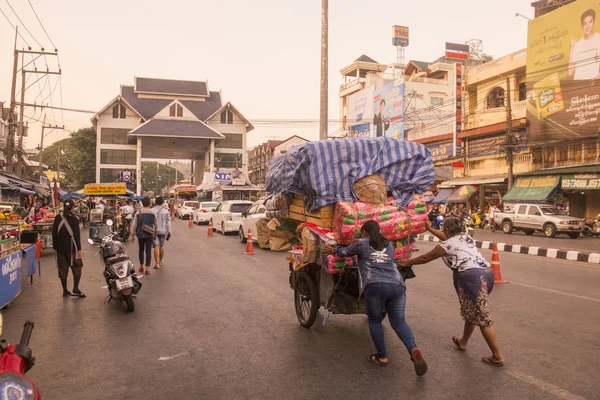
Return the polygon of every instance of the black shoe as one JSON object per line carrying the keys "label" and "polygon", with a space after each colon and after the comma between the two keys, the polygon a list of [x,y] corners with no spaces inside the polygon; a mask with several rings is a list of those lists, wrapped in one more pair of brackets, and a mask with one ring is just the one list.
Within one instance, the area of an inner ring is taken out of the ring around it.
{"label": "black shoe", "polygon": [[72,296],[77,297],[84,298],[87,296],[84,293],[77,289],[78,290],[73,290],[73,292]]}
{"label": "black shoe", "polygon": [[72,293],[67,290],[64,290],[63,293],[63,297],[67,297],[72,296]]}

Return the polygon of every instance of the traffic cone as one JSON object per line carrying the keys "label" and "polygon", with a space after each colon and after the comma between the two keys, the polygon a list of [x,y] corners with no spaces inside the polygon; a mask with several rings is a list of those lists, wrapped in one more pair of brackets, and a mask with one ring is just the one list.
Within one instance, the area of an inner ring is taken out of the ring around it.
{"label": "traffic cone", "polygon": [[191,216],[190,215],[189,221],[189,225],[188,226],[191,230],[193,227],[193,220]]}
{"label": "traffic cone", "polygon": [[246,248],[245,252],[242,253],[248,255],[253,255],[255,254],[254,249],[252,236],[251,229],[248,229],[248,235],[246,244]]}
{"label": "traffic cone", "polygon": [[213,237],[213,227],[212,220],[209,221],[208,230],[208,237]]}
{"label": "traffic cone", "polygon": [[493,247],[491,266],[492,270],[494,274],[495,278],[494,284],[509,283],[507,282],[502,279],[500,263],[497,245],[495,243]]}

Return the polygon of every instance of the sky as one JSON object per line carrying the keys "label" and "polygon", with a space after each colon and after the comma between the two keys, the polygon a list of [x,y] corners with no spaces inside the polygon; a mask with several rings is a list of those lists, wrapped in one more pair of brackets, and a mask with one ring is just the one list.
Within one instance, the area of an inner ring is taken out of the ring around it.
{"label": "sky", "polygon": [[[227,1],[185,0],[167,2],[160,0],[51,0],[0,0],[0,8],[35,50],[40,48],[32,36],[47,50],[54,49],[31,9],[32,4],[49,36],[58,49],[63,83],[53,76],[37,82],[31,77],[26,92],[26,102],[61,104],[61,86],[63,107],[98,111],[117,95],[121,84],[133,84],[134,76],[207,81],[211,90],[221,90],[224,101],[230,101],[250,120],[278,120],[276,124],[255,123],[255,130],[248,135],[248,146],[254,146],[270,139],[283,139],[296,134],[311,140],[318,139],[320,59],[321,0],[231,0]],[[410,28],[410,44],[406,51],[406,60],[432,61],[443,55],[445,42],[463,43],[471,39],[482,39],[484,52],[497,58],[526,47],[527,20],[514,17],[517,12],[533,19],[531,0],[482,1],[478,0],[431,0],[427,2],[390,0],[329,0],[329,133],[339,129],[339,85],[344,81],[339,71],[363,54],[385,64],[395,62],[396,50],[391,44],[392,25],[404,25]],[[9,102],[13,59],[14,31],[0,12],[0,101]],[[50,124],[66,125],[67,131],[53,131],[46,136],[44,146],[65,137],[67,133],[90,125],[91,114],[54,111],[47,111]],[[42,111],[28,108],[25,113],[31,120],[25,148],[35,148],[40,142]],[[36,60],[37,69],[45,68],[46,61],[51,71],[58,68],[56,57]],[[25,47],[23,40],[18,39],[18,47]]]}

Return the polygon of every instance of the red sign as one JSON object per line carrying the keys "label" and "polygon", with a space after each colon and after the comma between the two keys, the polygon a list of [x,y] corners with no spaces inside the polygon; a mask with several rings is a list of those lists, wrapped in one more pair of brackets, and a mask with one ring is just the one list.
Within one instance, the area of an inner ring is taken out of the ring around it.
{"label": "red sign", "polygon": [[469,54],[467,53],[461,53],[455,52],[447,51],[445,52],[445,56],[446,58],[455,59],[468,60],[469,58]]}
{"label": "red sign", "polygon": [[452,165],[455,168],[464,168],[464,162],[460,161],[455,161],[457,162],[453,162]]}

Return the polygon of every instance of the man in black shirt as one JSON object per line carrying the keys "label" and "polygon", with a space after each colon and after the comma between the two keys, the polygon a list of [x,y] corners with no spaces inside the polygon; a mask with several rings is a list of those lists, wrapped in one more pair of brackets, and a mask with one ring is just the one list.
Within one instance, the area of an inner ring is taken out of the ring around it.
{"label": "man in black shirt", "polygon": [[[80,291],[79,284],[81,277],[83,264],[82,260],[83,254],[81,244],[79,221],[73,212],[75,205],[73,200],[69,199],[64,202],[64,211],[55,218],[52,231],[53,247],[56,252],[57,258],[58,273],[60,278],[63,290],[63,297],[71,296],[86,297],[84,293]],[[74,283],[72,293],[67,290],[67,280],[70,267],[73,273]]]}
{"label": "man in black shirt", "polygon": [[373,123],[376,129],[376,137],[381,137],[385,136],[385,132],[389,129],[390,124],[389,120],[385,120],[384,113],[386,103],[385,99],[381,99],[380,104],[380,112],[374,115]]}

